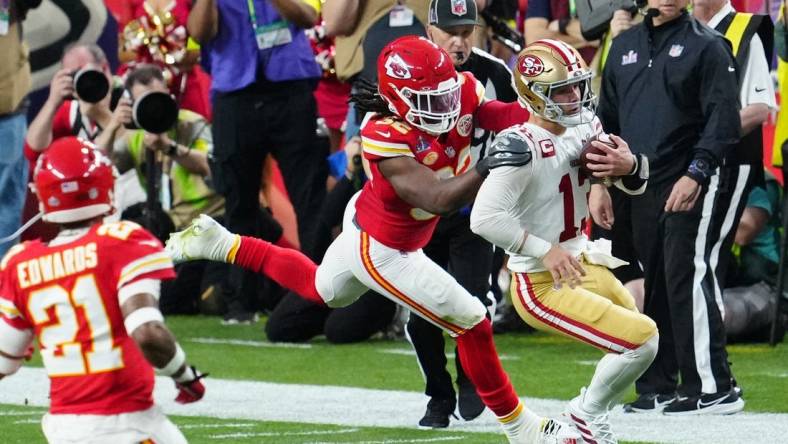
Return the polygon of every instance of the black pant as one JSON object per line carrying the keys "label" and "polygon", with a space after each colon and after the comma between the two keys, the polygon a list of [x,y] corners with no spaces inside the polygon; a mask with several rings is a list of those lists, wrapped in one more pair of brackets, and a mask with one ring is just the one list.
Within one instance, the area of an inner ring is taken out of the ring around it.
{"label": "black pant", "polygon": [[305,342],[323,333],[330,343],[351,343],[367,340],[374,334],[385,329],[391,322],[396,311],[396,304],[388,299],[372,291],[368,291],[353,303],[346,307],[334,309],[312,303],[291,292],[284,297],[271,314],[266,325],[266,335],[271,342]]}
{"label": "black pant", "polygon": [[633,241],[631,206],[629,195],[612,186],[609,190],[614,210],[614,228],[610,230],[605,229],[594,223],[591,230],[591,238],[595,240],[601,238],[609,239],[612,243],[612,255],[618,258],[627,261],[628,265],[618,267],[611,270],[615,277],[624,284],[635,279],[643,278],[643,272],[640,261],[637,255]]}
{"label": "black pant", "polygon": [[[272,153],[278,162],[291,201],[296,213],[302,250],[310,254],[314,218],[325,195],[328,145],[316,138],[316,105],[312,93],[313,83],[309,81],[294,81],[252,85],[240,91],[216,95],[214,102],[214,121],[212,126],[214,145],[212,176],[216,190],[225,197],[226,227],[237,234],[258,236],[262,224],[259,197],[263,162],[267,154]],[[229,310],[251,310],[258,282],[255,274],[233,266],[229,277],[232,294],[226,294]]]}
{"label": "black pant", "polygon": [[[491,244],[471,231],[468,215],[456,214],[440,221],[430,242],[424,249],[425,254],[455,277],[457,282],[486,305],[490,303],[487,297],[487,293],[490,287],[489,280],[493,257],[493,248]],[[446,368],[447,360],[444,350],[445,344],[442,330],[418,316],[410,316],[407,326],[407,330],[426,380],[425,394],[430,397],[442,399],[454,399],[456,395],[450,375]],[[455,347],[456,364],[459,382],[465,377]]]}
{"label": "black pant", "polygon": [[666,213],[664,207],[675,181],[650,185],[643,195],[633,197],[631,201],[632,233],[637,254],[643,263],[645,278],[645,313],[656,322],[660,332],[659,352],[651,365],[635,384],[638,393],[671,393],[676,391],[685,396],[728,391],[731,386],[731,374],[727,359],[725,331],[717,298],[721,301],[721,289],[714,271],[725,254],[721,230],[736,209],[731,207],[731,199],[734,192],[737,169],[722,168],[720,173],[712,178],[690,212]]}

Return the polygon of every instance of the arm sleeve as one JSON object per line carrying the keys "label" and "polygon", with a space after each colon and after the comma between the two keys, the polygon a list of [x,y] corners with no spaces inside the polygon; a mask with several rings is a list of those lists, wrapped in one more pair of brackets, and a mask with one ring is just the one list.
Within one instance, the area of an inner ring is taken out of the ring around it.
{"label": "arm sleeve", "polygon": [[476,120],[476,124],[483,129],[495,132],[500,132],[510,127],[526,122],[530,116],[529,111],[521,106],[519,102],[506,103],[496,100],[483,101],[475,113]]}
{"label": "arm sleeve", "polygon": [[724,42],[723,37],[714,39],[701,54],[701,63],[698,69],[701,77],[699,85],[699,95],[702,113],[706,122],[699,140],[693,150],[693,160],[705,160],[712,168],[716,168],[730,151],[740,138],[741,126],[739,111],[739,89],[736,63],[729,48]]}
{"label": "arm sleeve", "polygon": [[478,193],[471,212],[470,222],[472,231],[494,244],[511,252],[518,252],[522,249],[526,233],[520,222],[513,217],[511,211],[517,204],[521,195],[530,181],[533,165],[530,163],[521,167],[501,167],[493,169],[483,183]]}

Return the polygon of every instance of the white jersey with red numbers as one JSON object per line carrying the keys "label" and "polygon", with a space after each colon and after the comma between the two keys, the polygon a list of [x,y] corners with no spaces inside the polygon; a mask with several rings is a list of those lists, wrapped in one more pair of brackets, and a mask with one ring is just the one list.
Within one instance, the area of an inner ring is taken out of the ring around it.
{"label": "white jersey with red numbers", "polygon": [[[587,196],[590,189],[590,182],[579,169],[579,156],[585,142],[602,132],[601,122],[595,117],[591,123],[570,127],[560,136],[538,126],[528,123],[514,127],[498,135],[498,138],[512,130],[525,137],[532,151],[532,161],[522,167],[504,167],[492,170],[488,180],[492,179],[489,185],[499,182],[506,183],[516,202],[508,211],[510,217],[528,232],[553,244],[559,244],[576,257],[587,249],[587,239],[583,230],[588,213]],[[510,269],[517,272],[529,272],[544,271],[545,267],[539,258],[509,252],[510,256],[508,263]],[[485,194],[484,198],[504,199],[503,195],[494,196]],[[477,196],[477,203],[483,197]]]}
{"label": "white jersey with red numbers", "polygon": [[26,242],[12,248],[1,263],[0,300],[1,321],[21,330],[32,329],[39,343],[44,365],[51,380],[51,413],[109,415],[146,410],[153,406],[154,371],[136,344],[126,332],[118,298],[120,288],[143,279],[170,279],[175,276],[172,263],[159,241],[137,224],[122,221],[94,225],[78,236],[66,237],[62,234],[48,245],[38,241]]}
{"label": "white jersey with red numbers", "polygon": [[356,203],[357,219],[360,228],[386,246],[403,251],[414,251],[426,245],[431,237],[439,217],[415,207],[398,197],[393,187],[379,171],[377,162],[384,159],[403,156],[413,157],[420,163],[435,171],[441,178],[448,178],[466,172],[472,165],[470,148],[474,125],[474,113],[484,100],[484,88],[469,72],[458,73],[461,83],[461,110],[456,126],[448,133],[436,136],[411,126],[403,120],[395,117],[368,116],[362,124],[361,134],[364,157],[370,162],[371,178],[365,185]]}

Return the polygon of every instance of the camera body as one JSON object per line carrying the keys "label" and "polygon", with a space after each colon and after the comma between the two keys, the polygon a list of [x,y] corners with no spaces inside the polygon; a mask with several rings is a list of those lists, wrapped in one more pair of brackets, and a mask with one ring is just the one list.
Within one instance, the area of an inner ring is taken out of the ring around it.
{"label": "camera body", "polygon": [[74,91],[79,99],[89,103],[97,103],[106,97],[110,89],[110,84],[104,72],[98,69],[91,67],[85,67],[77,71],[72,72],[71,76],[73,80]]}
{"label": "camera body", "polygon": [[577,15],[580,22],[581,32],[585,40],[591,41],[600,39],[608,29],[610,21],[617,10],[625,10],[629,12],[634,16],[641,7],[645,6],[647,0],[578,0],[576,4]]}
{"label": "camera body", "polygon": [[[179,110],[177,103],[171,95],[160,91],[149,91],[142,94],[132,102],[132,123],[124,126],[129,129],[142,129],[150,133],[157,134],[165,133],[173,127],[177,121]],[[127,89],[124,93],[124,97],[131,99],[132,95]]]}

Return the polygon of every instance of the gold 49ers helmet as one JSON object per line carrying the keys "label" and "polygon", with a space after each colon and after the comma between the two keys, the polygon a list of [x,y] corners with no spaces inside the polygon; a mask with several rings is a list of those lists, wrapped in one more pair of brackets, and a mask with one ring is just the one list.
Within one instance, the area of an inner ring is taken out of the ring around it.
{"label": "gold 49ers helmet", "polygon": [[[520,101],[536,114],[545,119],[569,127],[591,122],[593,118],[595,98],[590,86],[592,73],[576,49],[560,41],[548,39],[542,39],[534,42],[521,51],[518,57],[514,77],[514,82]],[[560,103],[554,101],[551,96],[556,90],[564,86],[576,84],[579,86],[579,101]],[[578,109],[569,115],[564,109]]]}

